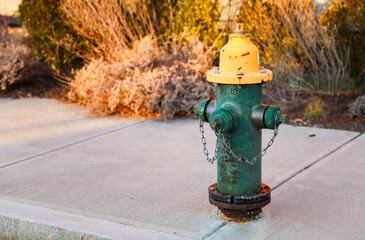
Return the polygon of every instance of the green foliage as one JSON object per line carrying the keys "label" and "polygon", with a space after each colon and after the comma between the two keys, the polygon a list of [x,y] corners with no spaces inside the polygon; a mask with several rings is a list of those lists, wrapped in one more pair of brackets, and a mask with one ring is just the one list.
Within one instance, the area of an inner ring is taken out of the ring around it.
{"label": "green foliage", "polygon": [[322,15],[320,19],[323,25],[327,25],[331,28],[336,29],[338,33],[337,36],[338,37],[337,42],[338,47],[341,48],[341,44],[343,44],[350,49],[350,60],[351,76],[354,78],[359,80],[358,85],[364,84],[365,80],[365,10],[365,0],[350,0],[338,1],[331,0],[329,7],[324,8]]}
{"label": "green foliage", "polygon": [[336,32],[320,24],[314,2],[309,0],[248,0],[243,2],[237,20],[245,24],[245,30],[252,36],[252,40],[258,45],[261,54],[260,59],[261,63],[274,69],[275,77],[279,80],[273,84],[284,86],[284,88],[306,88],[312,90],[324,91],[333,93],[337,91],[342,90],[349,80],[346,56],[346,51],[341,51],[335,47],[335,42]]}
{"label": "green foliage", "polygon": [[158,1],[152,0],[135,0],[131,2],[127,1],[120,1],[119,5],[120,5],[122,10],[122,14],[128,22],[129,31],[132,31],[136,36],[143,37],[151,33],[151,32],[158,37],[162,36],[168,32],[171,27],[173,15],[172,14],[172,9],[174,9],[178,0],[162,0]]}
{"label": "green foliage", "polygon": [[[66,49],[65,46],[69,45],[69,42],[73,41],[72,45],[83,45],[80,47],[87,47],[87,44],[82,42],[77,36],[71,26],[65,23],[65,14],[59,9],[60,0],[23,0],[19,7],[20,20],[26,27],[29,33],[29,43],[35,54],[43,61],[48,64],[54,69],[58,71],[66,67],[77,66],[80,62],[80,60],[71,49]],[[72,49],[75,46],[71,46]]]}
{"label": "green foliage", "polygon": [[321,100],[317,99],[316,99],[310,102],[309,102],[305,109],[306,114],[309,119],[317,119],[322,116],[323,112],[324,103]]}
{"label": "green foliage", "polygon": [[[288,52],[292,52],[295,56],[302,57],[302,61],[306,61],[306,56],[303,55],[303,52],[295,38],[291,32],[290,26],[284,23],[282,11],[279,4],[274,1],[256,0],[243,1],[236,21],[244,23],[244,27],[247,33],[254,37],[250,38],[259,48],[260,52],[264,53],[259,57],[263,64],[271,64],[277,61],[278,58],[285,60]],[[310,4],[308,7],[315,8],[314,4]],[[292,14],[291,10],[288,14]]]}
{"label": "green foliage", "polygon": [[[173,10],[174,17],[173,22],[172,28],[175,34],[179,35],[183,33],[188,36],[195,35],[202,41],[212,45],[220,34],[218,26],[218,21],[220,17],[222,10],[220,7],[218,0],[187,0],[183,1],[178,1]],[[223,42],[219,44],[222,45]]]}
{"label": "green foliage", "polygon": [[[175,0],[170,0],[156,1],[152,0],[130,1],[120,1],[117,2],[121,8],[123,20],[120,24],[125,30],[124,34],[128,45],[131,47],[134,41],[141,39],[145,36],[151,34],[155,35],[160,45],[162,45],[166,42],[177,41],[184,44],[191,35],[196,35],[199,39],[212,45],[216,38],[219,36],[218,21],[221,11],[218,0],[200,0],[196,1],[190,0],[183,1]],[[75,27],[62,8],[62,0],[23,0],[19,7],[20,18],[21,22],[25,25],[29,33],[29,44],[36,55],[42,60],[58,71],[64,68],[77,67],[81,65],[83,60],[90,60],[84,56],[92,56],[96,47],[98,47],[98,43],[91,41],[86,36],[86,32],[82,34],[75,30]],[[96,3],[90,2],[91,5],[96,4],[106,6],[112,2]],[[105,37],[99,34],[98,38],[102,39]],[[100,34],[100,30],[94,32]]]}

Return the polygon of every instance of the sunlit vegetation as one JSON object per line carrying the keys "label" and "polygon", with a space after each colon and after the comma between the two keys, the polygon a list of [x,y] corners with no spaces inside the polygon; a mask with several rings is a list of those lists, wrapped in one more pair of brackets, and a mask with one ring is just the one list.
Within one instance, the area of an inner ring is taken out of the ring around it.
{"label": "sunlit vegetation", "polygon": [[[19,8],[20,18],[28,31],[28,44],[38,58],[48,64],[60,74],[70,87],[68,98],[73,102],[89,106],[96,114],[119,114],[156,116],[170,118],[177,115],[190,113],[194,105],[204,98],[213,97],[215,88],[205,82],[205,73],[213,64],[217,64],[217,53],[225,42],[233,21],[226,24],[218,24],[223,9],[218,0],[164,0],[160,1],[144,0],[51,0],[23,0]],[[298,98],[298,92],[303,91],[324,92],[328,94],[336,94],[346,91],[356,91],[364,85],[365,65],[365,34],[365,2],[360,0],[331,1],[329,7],[323,9],[322,13],[318,12],[314,3],[309,0],[243,0],[235,21],[245,23],[245,29],[260,50],[260,63],[273,70],[275,81],[266,85],[275,101],[290,104]]]}

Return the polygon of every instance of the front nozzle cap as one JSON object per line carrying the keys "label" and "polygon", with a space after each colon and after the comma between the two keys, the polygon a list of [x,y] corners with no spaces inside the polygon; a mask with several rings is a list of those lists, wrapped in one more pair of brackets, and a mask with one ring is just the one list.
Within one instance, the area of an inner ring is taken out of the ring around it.
{"label": "front nozzle cap", "polygon": [[224,132],[226,132],[232,129],[234,121],[233,115],[228,110],[224,109],[220,109],[213,111],[209,118],[209,123],[212,129],[217,132],[219,131]]}

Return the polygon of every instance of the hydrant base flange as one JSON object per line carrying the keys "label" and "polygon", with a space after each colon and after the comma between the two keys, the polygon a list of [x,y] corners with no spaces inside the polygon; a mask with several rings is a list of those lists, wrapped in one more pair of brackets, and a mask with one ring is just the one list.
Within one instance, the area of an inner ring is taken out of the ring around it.
{"label": "hydrant base flange", "polygon": [[209,202],[213,205],[217,206],[221,211],[225,215],[229,218],[233,218],[235,221],[238,218],[242,218],[242,219],[254,217],[261,213],[261,209],[265,206],[270,203],[271,199],[271,188],[267,185],[262,183],[260,192],[256,194],[247,196],[246,194],[239,196],[235,196],[222,193],[218,192],[217,183],[211,185],[208,189],[209,195]]}

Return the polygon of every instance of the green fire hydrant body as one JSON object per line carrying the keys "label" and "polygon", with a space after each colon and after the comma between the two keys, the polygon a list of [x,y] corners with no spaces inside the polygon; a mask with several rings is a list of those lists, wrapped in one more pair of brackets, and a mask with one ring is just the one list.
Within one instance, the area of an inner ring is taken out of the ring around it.
{"label": "green fire hydrant body", "polygon": [[[238,156],[244,156],[252,160],[261,150],[261,130],[252,124],[250,118],[250,113],[253,109],[262,105],[261,101],[262,97],[262,90],[261,85],[257,84],[248,85],[244,87],[240,88],[236,85],[229,85],[217,84],[217,109],[229,109],[234,115],[234,125],[230,132],[229,140],[231,149]],[[232,195],[240,195],[245,194],[250,195],[258,193],[261,189],[261,160],[257,161],[254,165],[244,164],[236,159],[223,153],[218,155],[217,162],[218,174],[217,179],[218,191]],[[226,140],[228,138],[228,133],[222,133]]]}
{"label": "green fire hydrant body", "polygon": [[[196,110],[201,120],[201,129],[203,122],[209,122],[210,127],[214,130],[217,136],[216,154],[217,164],[217,183],[209,186],[209,201],[220,209],[223,214],[233,219],[250,218],[255,217],[261,212],[261,208],[269,203],[271,189],[261,182],[261,157],[273,141],[277,134],[277,129],[279,124],[286,121],[286,117],[277,106],[262,105],[262,84],[272,80],[272,72],[258,65],[258,49],[250,42],[250,38],[242,31],[242,25],[238,24],[234,33],[230,35],[230,41],[222,48],[220,58],[220,66],[208,71],[207,80],[217,84],[217,101],[207,100],[202,102]],[[274,129],[274,136],[267,147],[261,150],[261,130],[264,128]],[[209,158],[203,141],[205,153],[208,161],[215,161]]]}

